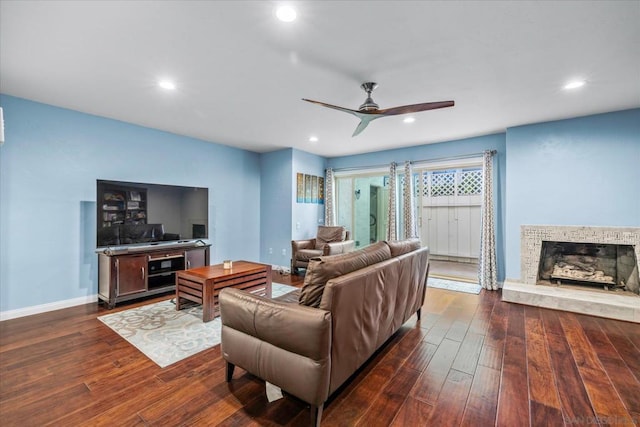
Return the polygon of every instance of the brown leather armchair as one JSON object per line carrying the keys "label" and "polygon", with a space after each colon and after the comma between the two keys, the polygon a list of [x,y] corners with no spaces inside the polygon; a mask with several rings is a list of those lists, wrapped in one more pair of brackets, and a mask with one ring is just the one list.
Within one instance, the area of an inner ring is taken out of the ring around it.
{"label": "brown leather armchair", "polygon": [[355,249],[355,241],[351,240],[349,231],[343,226],[318,226],[317,235],[315,238],[303,240],[292,240],[291,274],[297,274],[297,268],[307,268],[309,260],[315,257],[329,255],[335,255],[350,252]]}

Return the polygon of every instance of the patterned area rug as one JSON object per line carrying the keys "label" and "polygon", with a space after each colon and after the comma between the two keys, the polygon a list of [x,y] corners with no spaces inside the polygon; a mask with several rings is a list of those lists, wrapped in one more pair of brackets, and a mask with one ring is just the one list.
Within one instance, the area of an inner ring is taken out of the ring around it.
{"label": "patterned area rug", "polygon": [[[172,300],[164,301],[98,317],[98,319],[108,326],[161,367],[165,367],[220,343],[221,329],[220,317],[206,323],[202,322],[202,309],[200,305],[177,311]],[[276,297],[296,289],[295,287],[276,283],[272,283],[272,297]]]}
{"label": "patterned area rug", "polygon": [[477,284],[444,279],[428,277],[427,287],[437,288],[455,291],[476,294],[480,294],[481,286]]}

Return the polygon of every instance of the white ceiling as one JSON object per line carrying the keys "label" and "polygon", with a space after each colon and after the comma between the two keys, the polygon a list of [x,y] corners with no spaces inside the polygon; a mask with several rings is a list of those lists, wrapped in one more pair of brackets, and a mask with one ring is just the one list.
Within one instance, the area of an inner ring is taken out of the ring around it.
{"label": "white ceiling", "polygon": [[[274,9],[281,1],[0,1],[0,89],[2,93],[263,153],[289,147],[329,157],[424,144],[498,132],[512,126],[632,108],[640,106],[640,1],[499,1],[495,2],[417,1],[292,1],[299,18],[289,25],[274,19]],[[359,121],[354,116],[300,101],[303,97],[355,109],[365,100],[359,85],[366,80],[380,83],[372,98],[383,108],[433,101],[455,100],[456,107],[417,113],[413,124],[402,123],[403,116],[381,118],[371,123],[361,135],[350,137]],[[561,89],[565,83],[574,78],[587,79],[587,86],[570,93]],[[158,78],[173,78],[179,88],[170,94],[156,86]],[[309,142],[310,135],[317,135],[319,142]]]}

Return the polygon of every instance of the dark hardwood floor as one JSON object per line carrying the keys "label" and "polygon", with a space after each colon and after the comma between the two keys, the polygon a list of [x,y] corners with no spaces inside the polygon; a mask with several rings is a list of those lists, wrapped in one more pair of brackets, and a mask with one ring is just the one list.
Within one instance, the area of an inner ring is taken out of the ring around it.
{"label": "dark hardwood floor", "polygon": [[[322,426],[484,426],[629,425],[640,423],[640,325],[501,302],[500,293],[483,291],[477,295],[428,288],[421,322],[413,318],[326,404]],[[264,383],[238,368],[230,385],[224,381],[224,364],[218,345],[164,369],[160,368],[95,318],[110,311],[95,303],[68,309],[0,322],[0,424],[4,426],[149,425],[173,426],[208,425],[215,426],[308,425],[309,407],[291,396],[269,404],[266,398]],[[274,282],[302,285],[302,278],[274,273]],[[117,306],[115,310],[122,310],[172,296]]]}

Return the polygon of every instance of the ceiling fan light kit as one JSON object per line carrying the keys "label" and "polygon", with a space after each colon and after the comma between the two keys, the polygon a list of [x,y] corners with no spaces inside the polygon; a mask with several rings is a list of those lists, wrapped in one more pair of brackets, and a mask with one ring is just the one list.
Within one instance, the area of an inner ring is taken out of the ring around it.
{"label": "ceiling fan light kit", "polygon": [[325,107],[349,113],[357,117],[361,120],[359,124],[356,128],[352,136],[356,136],[364,130],[371,121],[381,117],[397,115],[450,107],[454,106],[454,101],[447,101],[433,102],[409,105],[402,106],[385,109],[380,110],[378,104],[374,102],[371,96],[372,91],[378,87],[377,83],[373,82],[365,82],[360,87],[366,92],[367,97],[362,105],[356,110],[337,106],[318,101],[303,98],[303,100],[312,103]]}

